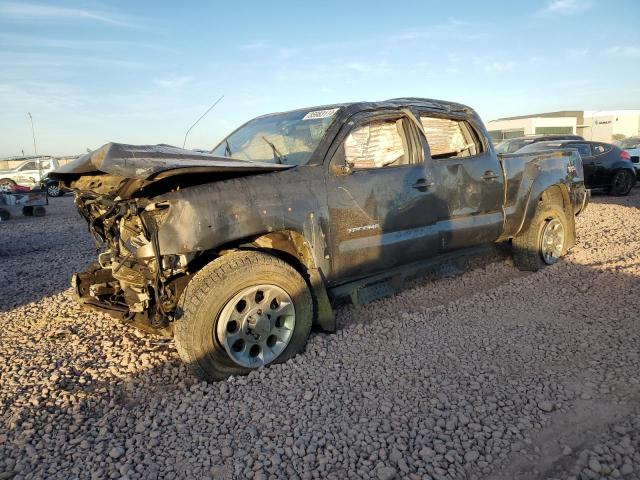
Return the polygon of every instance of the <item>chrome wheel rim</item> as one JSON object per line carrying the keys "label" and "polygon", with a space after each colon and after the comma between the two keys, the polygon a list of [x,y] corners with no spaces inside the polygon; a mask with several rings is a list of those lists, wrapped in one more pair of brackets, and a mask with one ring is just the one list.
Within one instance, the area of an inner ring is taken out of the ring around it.
{"label": "chrome wheel rim", "polygon": [[227,302],[223,308],[218,319],[216,330],[218,339],[233,362],[247,368],[256,368],[270,363],[280,356],[290,342],[295,326],[295,309],[291,297],[280,287],[268,284],[264,284],[244,288]]}
{"label": "chrome wheel rim", "polygon": [[48,188],[48,192],[49,196],[57,196],[59,193],[59,188],[56,186],[49,186]]}
{"label": "chrome wheel rim", "polygon": [[564,245],[564,227],[561,221],[556,218],[553,218],[547,222],[542,232],[541,245],[541,254],[545,263],[550,265],[557,262],[562,253]]}

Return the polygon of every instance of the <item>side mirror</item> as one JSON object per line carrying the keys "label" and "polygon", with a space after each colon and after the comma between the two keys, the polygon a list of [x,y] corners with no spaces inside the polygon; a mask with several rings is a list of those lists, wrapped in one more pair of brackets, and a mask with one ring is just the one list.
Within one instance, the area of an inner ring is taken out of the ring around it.
{"label": "side mirror", "polygon": [[339,162],[334,162],[331,169],[333,175],[340,176],[344,176],[350,174],[352,169],[348,164]]}

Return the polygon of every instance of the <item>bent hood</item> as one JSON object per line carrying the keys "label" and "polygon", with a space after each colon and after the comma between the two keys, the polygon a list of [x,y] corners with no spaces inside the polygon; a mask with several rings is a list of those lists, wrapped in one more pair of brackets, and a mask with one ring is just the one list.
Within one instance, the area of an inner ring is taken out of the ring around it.
{"label": "bent hood", "polygon": [[73,161],[56,169],[49,174],[50,178],[60,180],[69,180],[83,175],[105,173],[124,178],[144,180],[159,180],[170,176],[191,173],[220,173],[245,172],[262,173],[292,168],[294,165],[284,165],[214,156],[208,153],[201,153],[168,145],[132,145],[116,143],[109,143],[94,151],[85,154]]}

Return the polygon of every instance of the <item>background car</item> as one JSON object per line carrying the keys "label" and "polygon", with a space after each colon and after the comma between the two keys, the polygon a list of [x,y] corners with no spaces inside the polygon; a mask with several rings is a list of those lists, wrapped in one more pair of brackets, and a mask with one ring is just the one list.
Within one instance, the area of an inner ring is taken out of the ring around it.
{"label": "background car", "polygon": [[496,153],[513,153],[528,145],[539,142],[559,140],[585,140],[582,136],[570,134],[548,134],[546,135],[535,135],[512,138],[499,143],[495,148]]}
{"label": "background car", "polygon": [[12,186],[19,185],[37,189],[41,182],[43,177],[51,171],[59,166],[57,159],[49,157],[36,157],[26,160],[13,169],[0,170],[0,191],[4,191],[11,190]]}
{"label": "background car", "polygon": [[66,191],[61,185],[59,181],[50,178],[48,173],[43,176],[41,180],[41,188],[46,190],[50,198],[51,197],[59,197],[64,195]]}
{"label": "background car", "polygon": [[636,170],[637,178],[640,179],[640,136],[633,136],[619,141],[618,146],[630,154],[630,159],[634,166]]}
{"label": "background car", "polygon": [[520,149],[518,153],[555,149],[576,149],[580,154],[583,163],[586,186],[591,189],[602,189],[613,195],[627,195],[635,184],[636,178],[636,173],[628,152],[615,145],[600,142],[569,140],[559,140],[534,143]]}

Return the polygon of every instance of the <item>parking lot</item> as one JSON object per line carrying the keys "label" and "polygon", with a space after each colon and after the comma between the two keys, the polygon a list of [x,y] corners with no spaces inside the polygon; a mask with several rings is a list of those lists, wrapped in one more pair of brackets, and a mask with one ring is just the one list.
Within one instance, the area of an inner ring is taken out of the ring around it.
{"label": "parking lot", "polygon": [[468,272],[450,279],[419,279],[397,296],[358,307],[342,306],[336,311],[340,329],[333,335],[313,333],[305,353],[288,362],[219,383],[199,383],[189,376],[171,344],[140,334],[105,315],[81,310],[72,297],[68,278],[94,259],[95,251],[84,221],[76,214],[71,196],[51,199],[45,218],[18,217],[0,224],[0,384],[0,478],[412,478],[437,479],[640,478],[640,187],[627,197],[593,196],[589,209],[577,219],[578,244],[565,259],[543,271],[529,274],[517,271],[509,258],[498,256],[472,265]]}

